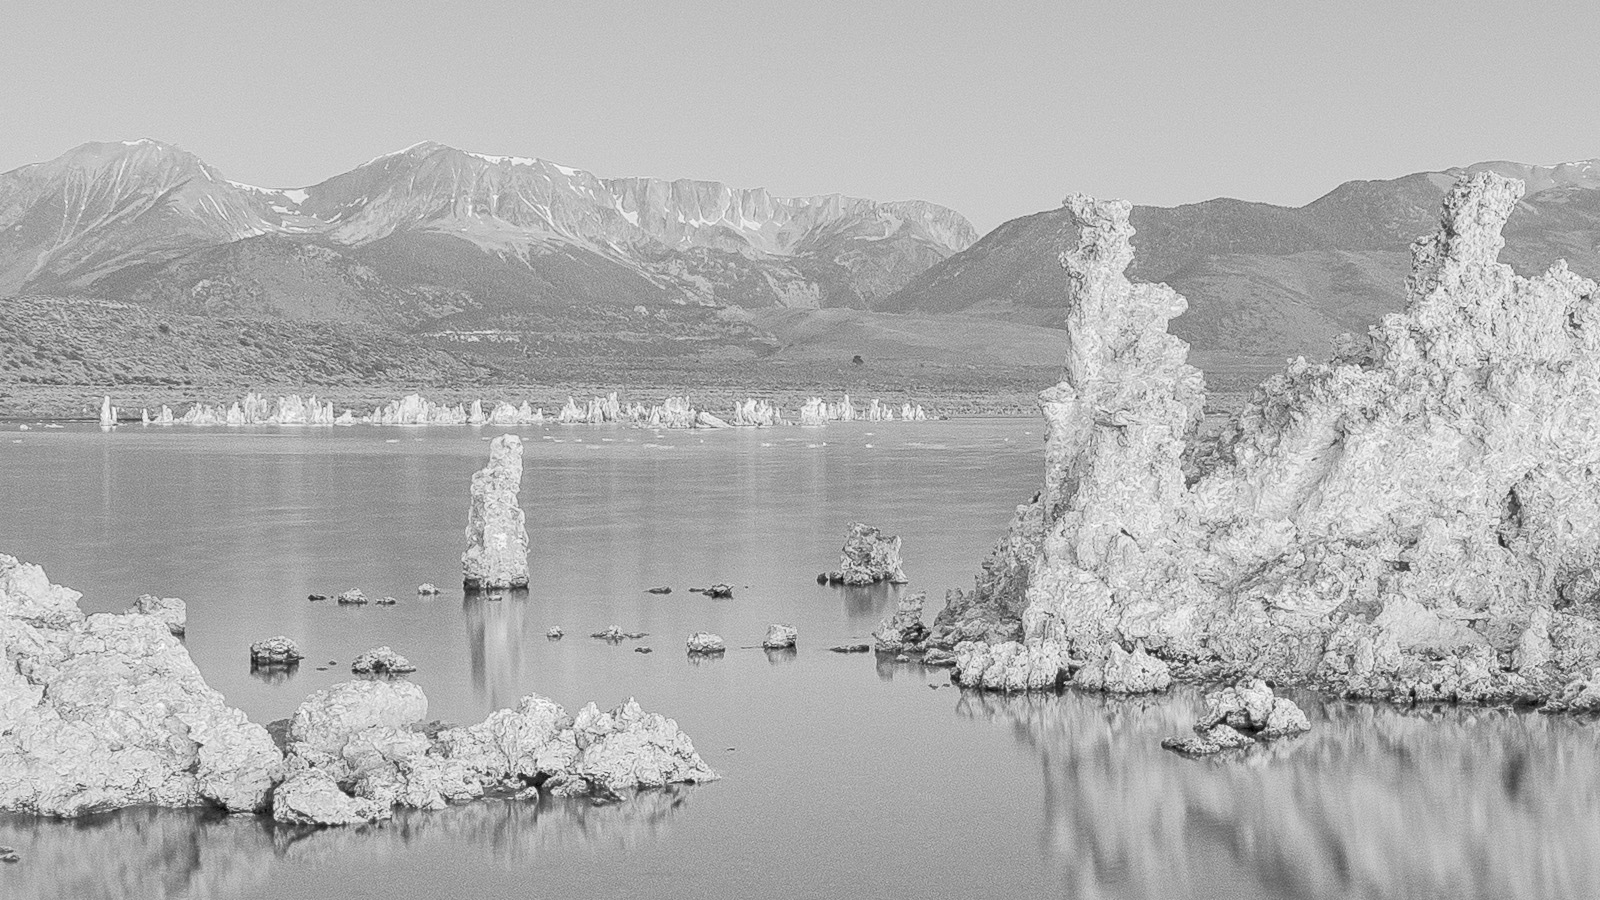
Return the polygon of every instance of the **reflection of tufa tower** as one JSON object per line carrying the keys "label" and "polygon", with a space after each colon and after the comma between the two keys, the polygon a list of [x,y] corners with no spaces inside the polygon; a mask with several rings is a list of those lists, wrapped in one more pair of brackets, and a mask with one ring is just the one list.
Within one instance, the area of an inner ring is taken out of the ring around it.
{"label": "reflection of tufa tower", "polygon": [[468,546],[462,557],[465,588],[469,590],[526,587],[528,582],[527,539],[524,514],[520,507],[518,497],[522,472],[522,441],[517,435],[506,434],[495,438],[490,445],[490,458],[487,466],[473,476],[471,484],[471,503],[466,531]]}

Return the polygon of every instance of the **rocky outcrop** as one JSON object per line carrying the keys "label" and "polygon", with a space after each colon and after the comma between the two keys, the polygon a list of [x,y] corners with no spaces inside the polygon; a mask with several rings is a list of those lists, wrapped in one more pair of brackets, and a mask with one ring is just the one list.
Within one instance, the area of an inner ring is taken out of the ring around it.
{"label": "rocky outcrop", "polygon": [[471,504],[466,532],[468,547],[462,558],[465,587],[470,590],[526,587],[528,582],[528,542],[525,526],[525,517],[518,499],[522,475],[522,441],[517,435],[505,434],[490,441],[490,458],[487,466],[473,476],[471,486]]}
{"label": "rocky outcrop", "polygon": [[922,620],[926,594],[919,591],[897,601],[895,612],[892,617],[881,620],[878,630],[873,633],[874,649],[880,652],[900,652],[912,649],[920,649],[921,641],[927,636],[927,629]]}
{"label": "rocky outcrop", "polygon": [[146,594],[137,598],[135,602],[125,613],[130,614],[150,615],[162,621],[171,633],[178,636],[184,635],[186,628],[186,604],[180,598],[161,598],[154,595]]}
{"label": "rocky outcrop", "polygon": [[357,824],[389,818],[391,809],[373,801],[355,798],[341,790],[337,782],[332,776],[319,769],[304,769],[280,784],[274,794],[273,817],[276,821],[288,824],[321,825]]}
{"label": "rocky outcrop", "polygon": [[1043,519],[1039,494],[1030,501],[1018,506],[1006,534],[982,564],[973,591],[952,590],[947,592],[945,606],[935,617],[927,642],[929,647],[951,652],[957,644],[968,641],[998,644],[1022,639],[1022,613],[1026,605],[1026,594],[1034,565],[1038,559],[1043,538]]}
{"label": "rocky outcrop", "polygon": [[[1126,204],[1068,199],[1080,243],[1061,257],[1069,277],[1069,352],[1063,382],[1040,395],[1049,430],[1038,548],[1028,565],[1022,626],[1027,647],[1055,645],[1086,663],[1137,643],[1184,671],[1258,676],[1401,700],[1537,700],[1554,696],[1600,659],[1600,446],[1600,313],[1595,284],[1557,265],[1544,275],[1523,279],[1497,261],[1501,228],[1521,194],[1521,183],[1483,171],[1463,177],[1447,195],[1439,231],[1415,243],[1407,306],[1325,366],[1297,361],[1262,385],[1247,406],[1214,439],[1192,439],[1202,388],[1182,343],[1165,332],[1167,320],[1184,309],[1183,299],[1164,286],[1131,284],[1123,274],[1132,254]],[[1027,547],[1031,535],[1022,532],[1009,545]]]}
{"label": "rocky outcrop", "polygon": [[884,535],[876,528],[858,522],[850,523],[846,541],[841,551],[839,578],[845,585],[865,585],[886,581],[896,584],[903,584],[909,580],[904,573],[900,556],[901,540],[898,536]]}
{"label": "rocky outcrop", "polygon": [[298,706],[291,718],[288,734],[291,754],[306,755],[310,753],[339,754],[352,735],[370,728],[399,728],[422,720],[427,713],[427,699],[421,688],[406,681],[349,681],[315,692]]}
{"label": "rocky outcrop", "polygon": [[253,643],[249,649],[252,667],[268,667],[291,666],[296,664],[305,657],[294,641],[286,636],[279,635],[269,639]]}
{"label": "rocky outcrop", "polygon": [[571,734],[577,753],[569,774],[586,782],[592,790],[615,796],[627,796],[639,789],[659,787],[674,783],[700,783],[721,777],[701,760],[690,739],[679,730],[675,721],[658,714],[644,712],[632,698],[610,712],[601,712],[593,702],[587,704],[574,719]]}
{"label": "rocky outcrop", "polygon": [[1252,746],[1258,741],[1269,741],[1304,733],[1310,730],[1310,722],[1303,710],[1290,699],[1276,696],[1272,688],[1258,678],[1244,678],[1235,684],[1210,693],[1205,698],[1206,712],[1194,725],[1195,736],[1162,740],[1162,747],[1189,755],[1205,755]]}
{"label": "rocky outcrop", "polygon": [[399,675],[416,672],[416,667],[405,658],[388,647],[384,646],[363,652],[352,663],[351,670],[353,674]]}
{"label": "rocky outcrop", "polygon": [[209,686],[164,621],[147,615],[83,614],[76,605],[78,593],[50,584],[40,568],[0,555],[0,773],[0,809],[71,817],[137,805],[189,806],[214,805],[232,811],[263,810],[274,784],[282,777],[284,760],[264,728],[251,722]]}
{"label": "rocky outcrop", "polygon": [[797,640],[797,630],[794,626],[786,624],[770,624],[762,643],[763,649],[783,649],[795,647]]}
{"label": "rocky outcrop", "polygon": [[719,654],[726,651],[726,645],[724,640],[721,636],[707,632],[698,632],[691,635],[687,641],[687,653],[692,654]]}
{"label": "rocky outcrop", "polygon": [[[83,616],[73,591],[50,584],[39,567],[0,557],[0,809],[71,817],[133,806],[216,806],[232,812],[266,812],[283,824],[351,824],[388,818],[396,806],[430,810],[482,796],[488,787],[514,789],[525,797],[549,780],[551,793],[616,799],[643,788],[717,779],[672,720],[645,712],[632,700],[606,714],[590,703],[574,721],[554,702],[531,694],[512,710],[499,710],[479,725],[441,730],[420,725],[428,710],[422,689],[405,681],[365,680],[342,683],[309,695],[287,722],[285,756],[267,733],[205,685],[188,654],[159,618],[141,614]],[[292,642],[282,637],[254,644],[251,655],[268,661],[298,658]]]}

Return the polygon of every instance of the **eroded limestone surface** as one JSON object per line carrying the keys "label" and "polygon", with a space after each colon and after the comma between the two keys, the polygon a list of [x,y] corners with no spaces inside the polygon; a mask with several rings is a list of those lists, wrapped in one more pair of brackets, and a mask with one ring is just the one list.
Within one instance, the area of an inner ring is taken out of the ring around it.
{"label": "eroded limestone surface", "polygon": [[528,540],[525,527],[525,516],[519,504],[523,449],[520,437],[506,433],[490,441],[490,456],[488,465],[473,476],[471,484],[471,503],[466,531],[468,546],[462,557],[464,584],[468,590],[526,587],[528,583]]}
{"label": "eroded limestone surface", "polygon": [[[1367,696],[1425,700],[1543,700],[1589,674],[1600,654],[1600,327],[1595,284],[1558,264],[1542,276],[1523,279],[1498,262],[1502,227],[1523,191],[1520,182],[1487,172],[1463,176],[1446,197],[1439,231],[1414,243],[1408,305],[1324,365],[1297,360],[1265,383],[1222,433],[1201,442],[1193,436],[1204,388],[1180,341],[1165,330],[1186,303],[1167,286],[1130,283],[1123,273],[1132,258],[1127,204],[1068,198],[1079,242],[1061,255],[1069,276],[1067,361],[1061,383],[1040,394],[1048,429],[1045,489],[1022,509],[971,595],[958,594],[935,622],[933,644],[944,647],[1015,622],[1029,651],[1052,647],[1074,672],[1136,645],[1182,672],[1261,676]],[[1043,680],[990,667],[981,674],[985,687]]]}
{"label": "eroded limestone surface", "polygon": [[186,605],[181,598],[162,598],[154,595],[146,594],[140,596],[125,613],[132,614],[150,615],[162,621],[173,635],[182,636],[186,632]]}

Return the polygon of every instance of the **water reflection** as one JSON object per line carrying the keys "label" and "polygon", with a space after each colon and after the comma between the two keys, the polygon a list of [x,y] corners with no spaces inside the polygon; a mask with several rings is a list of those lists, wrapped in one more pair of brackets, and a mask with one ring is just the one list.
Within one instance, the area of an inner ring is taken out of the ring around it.
{"label": "water reflection", "polygon": [[766,657],[770,665],[776,666],[781,665],[787,665],[793,663],[797,656],[797,649],[793,646],[779,649],[763,648]]}
{"label": "water reflection", "polygon": [[127,810],[66,822],[0,813],[0,845],[13,846],[23,859],[0,872],[4,896],[64,900],[96,900],[118,898],[235,898],[266,885],[279,861],[330,868],[354,860],[365,866],[421,847],[445,848],[455,857],[487,856],[502,866],[526,863],[541,853],[580,845],[591,849],[626,851],[651,838],[685,810],[694,786],[643,792],[625,803],[597,806],[586,800],[542,798],[538,801],[485,800],[434,811],[402,811],[390,822],[358,827],[322,829],[276,825],[264,817],[227,816],[209,812],[148,808]]}
{"label": "water reflection", "polygon": [[514,706],[526,691],[520,690],[524,620],[526,611],[527,591],[504,592],[503,599],[489,599],[503,595],[472,592],[465,595],[463,605],[466,618],[467,646],[473,683],[480,695],[487,694],[490,709]]}
{"label": "water reflection", "polygon": [[299,665],[298,661],[286,664],[272,665],[263,665],[252,663],[250,669],[251,676],[267,685],[282,685],[291,679],[298,671]]}
{"label": "water reflection", "polygon": [[1201,708],[1199,693],[1185,689],[1168,698],[1116,700],[1070,693],[1059,697],[1010,697],[962,693],[957,713],[1006,725],[1039,758],[1044,806],[1040,844],[1069,896],[1092,898],[1172,896],[1541,898],[1587,896],[1600,881],[1600,862],[1591,849],[1600,842],[1600,773],[1595,765],[1598,733],[1590,724],[1520,712],[1447,707],[1417,711],[1296,696],[1313,721],[1313,732],[1298,739],[1253,751],[1241,759],[1191,761],[1159,749],[1160,738],[1184,732]]}
{"label": "water reflection", "polygon": [[906,585],[894,585],[885,582],[866,586],[835,586],[830,588],[841,593],[846,620],[851,626],[869,629],[876,626],[881,618],[888,616],[894,609],[897,602],[909,593]]}

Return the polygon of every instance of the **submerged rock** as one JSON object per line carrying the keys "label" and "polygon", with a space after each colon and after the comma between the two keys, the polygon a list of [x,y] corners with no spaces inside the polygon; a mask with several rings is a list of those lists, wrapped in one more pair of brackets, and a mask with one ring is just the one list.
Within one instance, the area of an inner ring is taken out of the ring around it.
{"label": "submerged rock", "polygon": [[797,639],[797,631],[794,626],[785,624],[770,624],[761,646],[765,649],[782,649],[795,647]]}
{"label": "submerged rock", "polygon": [[417,668],[404,657],[396,653],[385,645],[362,653],[352,663],[351,669],[353,674],[386,674],[395,675],[415,672]]}
{"label": "submerged rock", "polygon": [[732,598],[733,594],[733,590],[730,585],[723,583],[717,583],[705,588],[689,588],[690,592],[699,593],[709,598],[718,599]]}
{"label": "submerged rock", "polygon": [[691,635],[687,641],[687,652],[691,654],[712,654],[725,652],[726,648],[724,640],[721,636],[707,632],[698,632]]}
{"label": "submerged rock", "polygon": [[898,652],[915,647],[927,636],[927,629],[921,621],[926,595],[918,591],[898,601],[894,615],[881,621],[878,630],[873,633],[874,647],[878,652]]}
{"label": "submerged rock", "polygon": [[838,645],[829,648],[830,652],[845,654],[871,652],[874,645],[867,643],[853,643]]}
{"label": "submerged rock", "polygon": [[623,631],[618,625],[612,625],[600,632],[592,633],[591,637],[611,643],[618,643],[624,640],[644,638],[647,633],[640,631],[633,632]]}
{"label": "submerged rock", "polygon": [[462,558],[464,584],[468,590],[526,587],[528,583],[528,540],[525,528],[525,515],[518,502],[523,466],[523,449],[521,439],[515,435],[507,434],[496,437],[490,444],[489,464],[473,476],[471,484],[471,504],[466,532],[468,547]]}
{"label": "submerged rock", "polygon": [[847,585],[864,585],[887,581],[897,584],[907,583],[908,579],[904,573],[900,556],[901,538],[882,534],[879,529],[859,522],[850,523],[846,541],[841,551],[840,580]]}
{"label": "submerged rock", "polygon": [[252,666],[284,666],[296,664],[303,659],[304,655],[293,640],[285,636],[281,635],[253,643],[249,649]]}
{"label": "submerged rock", "polygon": [[186,604],[180,598],[163,598],[148,594],[144,594],[137,598],[133,605],[126,610],[127,614],[151,615],[165,623],[170,633],[180,636],[184,635],[186,630]]}
{"label": "submerged rock", "polygon": [[76,816],[139,805],[192,806],[212,804],[234,812],[264,809],[273,786],[283,775],[283,758],[264,728],[251,722],[206,683],[186,651],[162,621],[143,615],[95,614],[87,617],[77,608],[78,593],[50,584],[40,568],[0,555],[0,759],[0,809],[60,816]]}
{"label": "submerged rock", "polygon": [[646,593],[661,595],[672,594],[672,588],[665,586],[659,586],[647,589]]}

